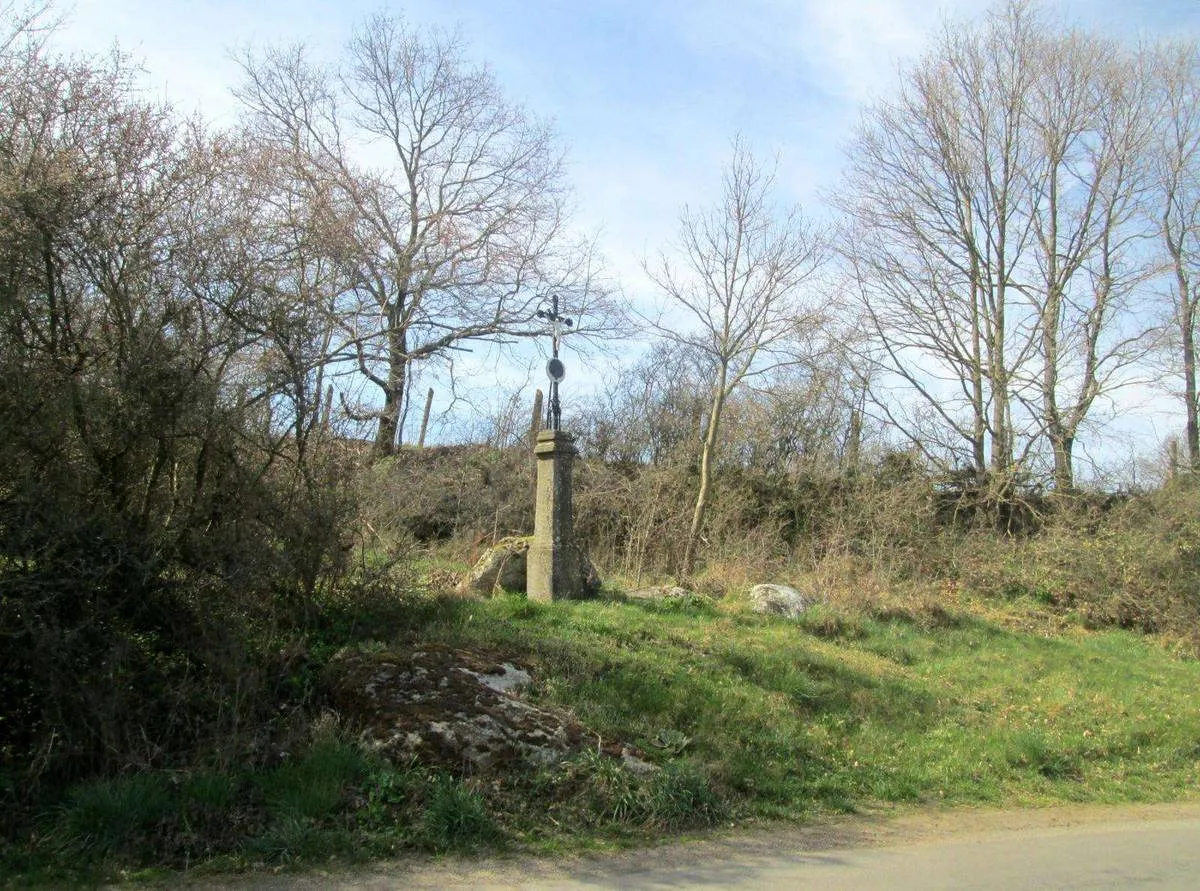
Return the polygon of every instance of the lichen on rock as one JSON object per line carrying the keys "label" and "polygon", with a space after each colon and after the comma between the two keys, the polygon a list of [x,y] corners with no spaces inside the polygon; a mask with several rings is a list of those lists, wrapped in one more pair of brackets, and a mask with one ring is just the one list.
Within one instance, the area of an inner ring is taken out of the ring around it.
{"label": "lichen on rock", "polygon": [[[381,753],[398,763],[415,759],[473,773],[484,773],[510,767],[545,767],[575,755],[587,745],[596,746],[599,738],[585,729],[569,712],[525,701],[518,693],[532,681],[527,670],[511,663],[468,651],[430,645],[407,652],[364,653],[344,650],[331,662],[329,686],[332,702],[346,723],[358,729]],[[602,745],[602,749],[617,757],[633,752],[628,746]]]}

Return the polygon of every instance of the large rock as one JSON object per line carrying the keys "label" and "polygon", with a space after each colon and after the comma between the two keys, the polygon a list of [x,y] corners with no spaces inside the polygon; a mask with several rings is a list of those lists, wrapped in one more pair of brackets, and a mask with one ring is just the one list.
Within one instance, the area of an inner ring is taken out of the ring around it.
{"label": "large rock", "polygon": [[489,597],[501,590],[525,592],[527,559],[531,537],[510,537],[502,539],[486,551],[459,586],[459,593]]}
{"label": "large rock", "polygon": [[599,740],[598,735],[585,729],[569,712],[527,702],[518,693],[531,680],[528,672],[517,666],[477,653],[428,644],[411,652],[364,653],[350,650],[340,653],[330,662],[329,697],[344,721],[395,763],[407,763],[413,759],[475,774],[552,765],[599,743],[601,750],[635,768],[639,751],[619,743]]}
{"label": "large rock", "polygon": [[780,584],[757,584],[750,590],[750,599],[753,611],[760,613],[778,615],[793,619],[797,619],[808,609],[817,602],[817,598],[804,594],[792,587]]}
{"label": "large rock", "polygon": [[586,597],[595,597],[601,592],[602,581],[597,570],[586,554],[580,551],[578,555],[579,564],[583,577],[583,592]]}
{"label": "large rock", "polygon": [[[502,539],[486,551],[458,587],[458,594],[489,597],[504,590],[520,593],[527,593],[527,564],[532,537],[511,537]],[[577,567],[582,576],[581,586],[585,596],[592,597],[599,593],[602,583],[597,571],[586,555],[581,552],[577,555]]]}

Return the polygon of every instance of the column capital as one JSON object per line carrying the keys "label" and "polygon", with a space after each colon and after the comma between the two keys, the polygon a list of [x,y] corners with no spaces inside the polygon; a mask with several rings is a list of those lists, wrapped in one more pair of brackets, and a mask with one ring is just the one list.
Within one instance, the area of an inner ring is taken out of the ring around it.
{"label": "column capital", "polygon": [[534,450],[537,455],[561,453],[575,454],[574,441],[574,435],[562,430],[542,430],[538,434]]}

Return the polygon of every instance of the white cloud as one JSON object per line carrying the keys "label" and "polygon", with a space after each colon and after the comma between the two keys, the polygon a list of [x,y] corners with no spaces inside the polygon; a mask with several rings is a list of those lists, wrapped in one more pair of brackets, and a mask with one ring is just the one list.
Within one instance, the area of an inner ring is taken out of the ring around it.
{"label": "white cloud", "polygon": [[748,58],[776,71],[804,71],[812,86],[843,102],[857,104],[886,89],[892,81],[897,63],[919,54],[944,15],[974,15],[987,7],[987,0],[965,0],[941,4],[912,0],[750,0],[735,7],[721,0],[693,4],[679,26],[687,39],[715,56]]}

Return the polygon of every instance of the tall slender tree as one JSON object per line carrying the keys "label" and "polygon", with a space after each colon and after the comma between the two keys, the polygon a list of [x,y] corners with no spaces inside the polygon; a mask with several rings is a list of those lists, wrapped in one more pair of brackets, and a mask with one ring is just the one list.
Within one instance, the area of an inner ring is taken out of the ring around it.
{"label": "tall slender tree", "polygon": [[678,244],[673,252],[663,251],[647,270],[667,299],[666,313],[653,323],[657,333],[702,357],[709,376],[708,414],[704,429],[697,494],[681,568],[685,576],[694,570],[711,489],[723,410],[730,395],[765,374],[803,361],[805,339],[819,316],[801,290],[825,258],[824,242],[796,206],[783,209],[774,202],[775,169],[761,165],[740,140],[735,140],[731,159],[723,175],[721,199],[710,208],[698,211],[685,207],[681,215]]}
{"label": "tall slender tree", "polygon": [[1188,464],[1193,471],[1200,470],[1200,397],[1198,393],[1196,349],[1200,319],[1200,49],[1195,42],[1182,41],[1161,46],[1156,56],[1153,73],[1157,86],[1155,126],[1151,160],[1152,197],[1149,206],[1151,219],[1156,225],[1169,272],[1172,317],[1169,329],[1173,335],[1168,340],[1175,355],[1171,363],[1182,378],[1182,400],[1184,404]]}
{"label": "tall slender tree", "polygon": [[1028,63],[1036,72],[1034,87],[1027,96],[1029,126],[1036,150],[1028,175],[1028,212],[1034,229],[1033,262],[1021,289],[1035,312],[1038,349],[1037,408],[1053,459],[1054,489],[1066,493],[1074,487],[1073,455],[1076,438],[1097,397],[1121,384],[1119,376],[1146,354],[1148,326],[1129,325],[1131,302],[1152,271],[1151,259],[1144,247],[1151,235],[1141,210],[1147,184],[1144,173],[1150,126],[1149,82],[1137,57],[1096,36],[1073,31],[1034,43]]}
{"label": "tall slender tree", "polygon": [[[840,243],[851,270],[858,311],[871,331],[874,348],[862,356],[880,369],[879,381],[904,383],[919,405],[914,416],[889,392],[873,391],[886,416],[932,458],[968,466],[977,476],[1006,475],[1018,444],[1012,405],[1016,398],[1013,371],[1031,350],[1031,330],[1014,305],[1013,273],[1031,238],[1028,219],[1021,216],[1022,178],[1032,156],[1023,98],[1034,76],[1022,60],[1023,49],[1034,39],[1035,24],[1020,6],[991,16],[980,30],[946,25],[933,51],[904,73],[896,96],[869,107],[850,146],[845,184],[834,198],[847,224]],[[918,417],[937,418],[938,424],[917,423]]]}

